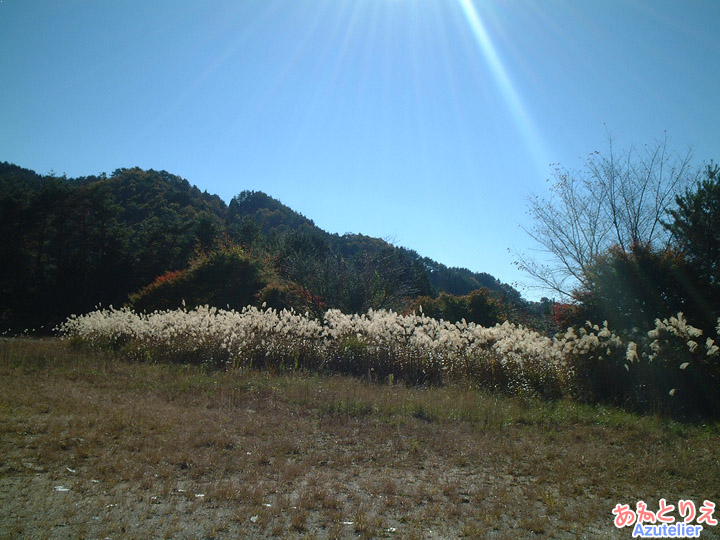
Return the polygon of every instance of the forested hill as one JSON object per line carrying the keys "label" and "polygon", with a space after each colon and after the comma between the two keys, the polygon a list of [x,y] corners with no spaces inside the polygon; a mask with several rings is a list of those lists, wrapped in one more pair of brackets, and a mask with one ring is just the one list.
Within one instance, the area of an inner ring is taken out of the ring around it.
{"label": "forested hill", "polygon": [[[312,221],[262,192],[244,191],[227,203],[168,172],[134,168],[117,170],[108,175],[73,178],[44,175],[7,163],[0,165],[0,330],[50,327],[70,314],[91,311],[96,305],[119,306],[130,302],[139,308],[173,307],[179,301],[215,303],[221,307],[239,302],[259,303],[317,311],[334,306],[348,312],[361,312],[371,308],[410,309],[419,300],[441,312],[450,300],[456,313],[473,317],[518,315],[532,307],[511,287],[486,274],[448,267],[405,248],[395,247],[380,239],[355,234],[342,236],[321,231]],[[470,295],[457,300],[449,295]],[[467,307],[474,301],[475,311]]]}

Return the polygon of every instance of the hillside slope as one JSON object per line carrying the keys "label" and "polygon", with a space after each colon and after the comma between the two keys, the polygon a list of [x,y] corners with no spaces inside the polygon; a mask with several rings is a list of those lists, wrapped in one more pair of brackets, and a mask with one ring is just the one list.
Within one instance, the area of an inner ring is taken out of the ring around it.
{"label": "hillside slope", "polygon": [[233,245],[242,245],[246,256],[254,259],[265,282],[292,289],[319,310],[334,307],[350,312],[360,312],[372,308],[406,309],[418,296],[434,297],[443,292],[461,296],[485,287],[492,296],[520,311],[528,306],[516,290],[487,274],[446,266],[409,250],[362,234],[337,235],[321,230],[309,219],[261,191],[243,191],[227,204],[217,196],[204,192],[178,176],[162,171],[123,168],[106,175],[71,178],[42,175],[6,162],[0,164],[0,257],[5,262],[0,269],[0,329],[20,330],[53,326],[70,314],[88,311],[99,305],[123,305],[130,295],[154,282],[158,277],[187,269],[195,261]]}

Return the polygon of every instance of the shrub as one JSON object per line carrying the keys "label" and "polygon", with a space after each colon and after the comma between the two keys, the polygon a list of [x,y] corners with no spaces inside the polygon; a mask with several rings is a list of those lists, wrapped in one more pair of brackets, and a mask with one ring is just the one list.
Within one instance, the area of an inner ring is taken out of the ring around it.
{"label": "shrub", "polygon": [[720,410],[720,368],[717,361],[720,351],[712,338],[702,339],[702,331],[689,325],[681,313],[668,319],[657,319],[653,331],[622,337],[609,329],[607,323],[571,328],[551,339],[525,327],[506,322],[488,328],[463,321],[454,324],[422,315],[399,315],[391,311],[370,311],[361,315],[348,315],[329,309],[320,320],[288,310],[245,308],[239,312],[202,306],[191,310],[181,309],[137,314],[128,309],[99,311],[69,318],[59,329],[61,334],[72,339],[81,339],[91,346],[120,349],[124,354],[139,360],[184,362],[229,367],[261,367],[273,370],[303,369],[346,373],[378,379],[391,379],[416,384],[438,384],[458,378],[490,390],[552,399],[564,396],[587,402],[610,402],[643,411],[683,415],[717,415]]}
{"label": "shrub", "polygon": [[130,297],[130,304],[135,310],[148,311],[179,308],[183,305],[190,307],[209,305],[240,309],[255,302],[258,294],[267,284],[267,272],[261,263],[247,255],[239,246],[213,252],[196,260],[187,270],[168,272],[158,277],[153,283]]}

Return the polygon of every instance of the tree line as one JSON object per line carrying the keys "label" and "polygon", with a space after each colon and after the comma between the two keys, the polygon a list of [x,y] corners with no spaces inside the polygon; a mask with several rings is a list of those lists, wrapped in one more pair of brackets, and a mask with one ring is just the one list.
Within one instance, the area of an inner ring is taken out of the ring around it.
{"label": "tree line", "polygon": [[553,305],[552,313],[558,327],[581,326],[588,320],[598,323],[607,320],[612,328],[641,334],[654,327],[655,319],[684,312],[692,324],[703,329],[706,336],[714,336],[720,313],[720,168],[712,162],[699,167],[693,166],[690,153],[678,154],[671,151],[666,140],[618,152],[611,141],[606,153],[593,152],[582,170],[572,170],[559,166],[555,168],[549,196],[531,198],[528,206],[534,225],[527,231],[537,242],[546,257],[539,259],[520,255],[517,264],[534,278],[539,284],[561,300]]}
{"label": "tree line", "polygon": [[47,331],[73,313],[84,313],[100,305],[127,305],[147,310],[206,304],[239,309],[249,304],[293,308],[318,315],[330,307],[350,313],[382,308],[400,311],[412,309],[419,297],[441,316],[496,322],[507,314],[528,321],[536,319],[536,306],[525,301],[515,289],[486,274],[448,267],[409,250],[360,234],[332,235],[318,228],[313,222],[263,192],[243,191],[227,204],[217,196],[203,192],[183,178],[167,172],[132,168],[81,178],[39,174],[9,163],[0,163],[0,331],[22,332],[27,329]]}

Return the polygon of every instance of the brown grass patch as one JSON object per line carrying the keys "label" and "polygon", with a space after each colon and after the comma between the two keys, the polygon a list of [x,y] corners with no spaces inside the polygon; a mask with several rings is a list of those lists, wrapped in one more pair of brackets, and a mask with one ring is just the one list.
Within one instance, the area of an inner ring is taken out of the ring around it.
{"label": "brown grass patch", "polygon": [[132,364],[106,354],[79,352],[58,341],[2,340],[0,348],[0,537],[166,538],[628,538],[631,532],[614,530],[610,511],[619,502],[689,499],[720,501],[720,429],[716,426],[694,426],[632,415],[610,408],[503,398],[459,386],[427,389],[365,382],[350,378],[295,374],[273,376],[260,371],[208,372],[198,367]]}

